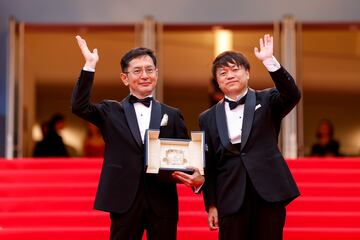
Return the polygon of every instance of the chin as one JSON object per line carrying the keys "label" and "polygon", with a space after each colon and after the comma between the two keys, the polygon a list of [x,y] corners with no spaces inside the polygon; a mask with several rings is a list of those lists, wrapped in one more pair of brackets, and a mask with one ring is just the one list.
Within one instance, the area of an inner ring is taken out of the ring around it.
{"label": "chin", "polygon": [[141,93],[144,97],[145,96],[152,94],[152,93],[154,90],[154,88],[149,88],[151,89],[142,89]]}
{"label": "chin", "polygon": [[238,87],[232,87],[228,88],[228,91],[226,92],[233,93],[237,93],[242,91],[242,89]]}

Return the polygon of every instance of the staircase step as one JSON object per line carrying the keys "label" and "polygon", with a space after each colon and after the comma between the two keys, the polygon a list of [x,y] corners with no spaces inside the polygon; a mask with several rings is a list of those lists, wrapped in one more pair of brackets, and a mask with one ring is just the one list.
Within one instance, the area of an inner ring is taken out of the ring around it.
{"label": "staircase step", "polygon": [[217,240],[218,238],[218,232],[216,231],[210,231],[208,227],[178,227],[177,239],[182,240],[182,239],[187,240],[191,239],[194,240]]}
{"label": "staircase step", "polygon": [[[109,238],[109,227],[68,227],[66,228],[4,228],[0,229],[0,238],[8,240],[27,240],[29,239],[44,240],[105,240]],[[336,239],[347,240],[360,240],[360,228],[315,228],[317,227],[310,228],[300,227],[298,228],[284,228],[284,240],[332,240]],[[217,239],[218,231],[209,231],[207,227],[178,227],[178,239],[214,240]]]}
{"label": "staircase step", "polygon": [[109,227],[68,227],[46,228],[22,228],[4,228],[0,229],[0,239],[13,240],[65,240],[104,240],[109,239]]}
{"label": "staircase step", "polygon": [[191,197],[187,196],[184,197],[180,195],[179,198],[179,210],[182,211],[199,211],[197,210],[205,211],[205,206],[202,197],[192,196]]}
{"label": "staircase step", "polygon": [[328,197],[326,196],[333,197],[340,196],[344,197],[348,196],[349,197],[360,197],[360,183],[325,183],[312,182],[308,183],[299,183],[298,186],[300,190],[302,196],[317,196]]}
{"label": "staircase step", "polygon": [[[58,227],[75,226],[77,227],[88,226],[100,227],[109,226],[109,218],[107,213],[96,211],[89,211],[85,212],[12,212],[0,213],[0,227],[42,227],[46,226],[51,227]],[[356,227],[360,228],[360,212],[297,212],[293,211],[287,213],[286,227],[336,227]],[[180,212],[179,221],[179,226],[198,227],[203,227],[207,225],[207,214],[204,212],[197,211],[195,212]]]}
{"label": "staircase step", "polygon": [[22,212],[0,213],[0,227],[5,228],[14,228],[18,227],[22,228],[31,227],[70,227],[68,226],[77,227],[109,227],[110,225],[109,215],[107,213],[93,210],[95,211],[81,212]]}
{"label": "staircase step", "polygon": [[55,211],[88,211],[93,209],[94,200],[94,196],[92,197],[22,197],[4,198],[0,198],[0,212],[32,212],[36,211],[40,212]]}
{"label": "staircase step", "polygon": [[[102,158],[21,158],[9,160],[0,158],[0,169],[82,169],[87,168],[100,169],[102,164],[103,160]],[[336,169],[340,168],[347,169],[360,169],[360,163],[359,158],[299,158],[294,160],[290,159],[286,161],[288,165],[291,169],[323,169],[321,168]]]}
{"label": "staircase step", "polygon": [[[315,211],[318,209],[322,211],[332,211],[335,209],[342,212],[345,211],[360,211],[360,196],[351,197],[351,196],[338,197],[334,196],[323,196],[319,195],[309,196],[301,195],[287,206],[288,211],[298,210],[305,211]],[[205,211],[204,203],[202,198],[187,197],[183,197],[179,196],[179,209],[182,211]]]}
{"label": "staircase step", "polygon": [[[360,182],[325,182],[305,181],[302,182],[300,181],[297,183],[301,193],[304,196],[360,196]],[[188,198],[194,197],[194,198],[198,197],[202,198],[202,194],[194,194],[191,189],[181,184],[178,184],[177,188],[179,196],[190,197]]]}
{"label": "staircase step", "polygon": [[305,227],[298,227],[294,228],[285,228],[284,233],[284,240],[340,240],[360,240],[360,228],[331,228],[323,227],[325,228],[313,227],[309,228]]}
{"label": "staircase step", "polygon": [[39,197],[46,196],[50,197],[81,196],[94,196],[96,192],[97,184],[96,182],[90,183],[52,183],[46,182],[48,183],[14,183],[0,184],[0,197]]}
{"label": "staircase step", "polygon": [[360,169],[345,169],[341,168],[337,169],[330,169],[324,168],[322,169],[291,169],[292,173],[297,183],[306,183],[310,182],[325,183],[360,183]]}
{"label": "staircase step", "polygon": [[336,211],[328,212],[311,212],[295,211],[287,212],[286,227],[303,227],[312,228],[316,227],[331,228],[329,227],[336,228],[360,228],[360,212],[340,212]]}
{"label": "staircase step", "polygon": [[[86,240],[100,240],[109,238],[109,226],[110,222],[108,213],[92,210],[102,162],[101,158],[61,158],[27,159],[22,159],[6,160],[0,159],[0,239],[13,240]],[[360,158],[304,158],[295,160],[286,160],[297,182],[301,192],[301,196],[287,206],[287,218],[284,233],[284,240],[360,240]],[[196,194],[189,188],[182,184],[178,184],[179,206],[178,239],[197,240],[217,240],[218,231],[209,231],[207,225],[207,216],[203,201],[202,194]]]}
{"label": "staircase step", "polygon": [[[13,240],[28,240],[32,239],[41,240],[103,240],[109,239],[109,227],[57,227],[55,228],[4,228],[0,229],[0,239]],[[177,239],[185,239],[208,240],[217,240],[217,231],[211,231],[206,227],[178,227],[177,235]],[[145,235],[142,240],[146,240]]]}
{"label": "staircase step", "polygon": [[62,169],[58,170],[48,169],[35,170],[31,169],[28,170],[24,169],[16,170],[10,169],[12,170],[0,170],[0,182],[3,183],[45,183],[49,182],[54,183],[59,183],[90,182],[98,182],[100,173],[100,170],[88,169]]}
{"label": "staircase step", "polygon": [[[77,227],[108,227],[110,224],[109,216],[107,213],[93,210],[94,211],[70,212],[21,212],[0,212],[0,227],[4,228],[19,227],[70,227],[68,226]],[[207,213],[198,211],[196,212],[179,212],[179,221],[178,226],[185,227],[207,227]]]}
{"label": "staircase step", "polygon": [[[88,211],[89,209],[93,209],[95,195],[91,196],[76,196],[70,197],[66,196],[54,197],[43,196],[35,197],[0,197],[0,212],[12,211],[17,212],[30,212],[35,210],[40,212],[53,211]],[[204,204],[202,198],[196,197],[183,197],[179,196],[179,209],[182,211],[205,211]]]}
{"label": "staircase step", "polygon": [[294,211],[302,211],[306,212],[319,211],[332,212],[330,211],[349,212],[360,212],[360,197],[312,197],[300,196],[292,202],[287,206],[287,212]]}
{"label": "staircase step", "polygon": [[321,169],[325,168],[328,169],[360,169],[360,163],[359,158],[313,158],[309,157],[311,158],[300,158],[293,160],[288,160],[286,161],[290,169]]}
{"label": "staircase step", "polygon": [[[89,197],[12,197],[0,198],[0,212],[12,211],[16,212],[38,211],[42,212],[45,211],[87,211],[93,208],[94,196]],[[355,212],[360,211],[360,197],[313,197],[301,196],[287,206],[288,211],[298,210],[305,211],[332,211],[335,209],[341,212],[353,211]],[[203,211],[204,209],[202,198],[180,197],[180,211]]]}
{"label": "staircase step", "polygon": [[[79,183],[50,183],[10,183],[0,184],[0,197],[15,197],[38,196],[88,196],[94,196],[96,192],[97,182]],[[360,183],[300,183],[298,184],[301,194],[304,196],[360,196]],[[195,194],[191,191],[182,187],[178,187],[179,196],[183,196],[191,198],[197,198],[202,199],[202,194]]]}
{"label": "staircase step", "polygon": [[34,169],[32,170],[39,169],[37,170],[44,169],[48,170],[55,169],[100,169],[102,164],[103,160],[102,158],[22,158],[18,159],[6,160],[0,158],[0,169],[28,169],[26,170]]}

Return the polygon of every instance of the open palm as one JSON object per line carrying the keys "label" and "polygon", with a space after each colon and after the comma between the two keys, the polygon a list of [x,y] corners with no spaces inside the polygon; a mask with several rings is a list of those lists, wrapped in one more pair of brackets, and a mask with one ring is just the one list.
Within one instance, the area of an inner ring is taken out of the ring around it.
{"label": "open palm", "polygon": [[98,62],[99,58],[99,56],[96,48],[91,52],[88,47],[86,41],[78,35],[77,34],[76,38],[80,49],[83,55],[86,62],[85,65],[86,67],[90,67],[95,69],[96,63]]}
{"label": "open palm", "polygon": [[264,34],[264,39],[260,38],[259,43],[260,47],[260,51],[256,46],[254,49],[255,56],[260,60],[263,61],[266,59],[272,58],[273,54],[273,37],[268,34]]}

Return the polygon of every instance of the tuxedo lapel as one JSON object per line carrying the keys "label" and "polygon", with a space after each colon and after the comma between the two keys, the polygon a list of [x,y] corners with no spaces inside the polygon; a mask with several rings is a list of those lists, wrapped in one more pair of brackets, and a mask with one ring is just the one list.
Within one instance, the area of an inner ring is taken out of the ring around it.
{"label": "tuxedo lapel", "polygon": [[216,125],[222,145],[227,149],[232,152],[236,154],[239,154],[239,150],[234,147],[231,143],[229,139],[226,116],[225,109],[224,99],[220,101],[219,101],[216,106]]}
{"label": "tuxedo lapel", "polygon": [[254,114],[255,110],[256,100],[255,92],[252,90],[250,88],[247,94],[246,100],[244,108],[244,113],[242,129],[241,144],[241,151],[244,147],[249,137],[250,132],[252,127]]}
{"label": "tuxedo lapel", "polygon": [[160,129],[161,119],[161,104],[157,101],[154,99],[152,102],[151,118],[150,119],[149,129]]}
{"label": "tuxedo lapel", "polygon": [[126,119],[131,132],[137,144],[141,149],[142,147],[142,141],[140,133],[136,115],[135,110],[132,103],[131,105],[128,100],[129,98],[129,96],[128,95],[122,102]]}

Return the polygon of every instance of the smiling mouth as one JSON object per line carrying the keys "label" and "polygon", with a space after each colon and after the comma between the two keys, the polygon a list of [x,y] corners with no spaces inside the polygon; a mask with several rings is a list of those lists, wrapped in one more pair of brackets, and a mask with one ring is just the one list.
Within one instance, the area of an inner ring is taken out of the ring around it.
{"label": "smiling mouth", "polygon": [[144,83],[140,83],[140,85],[145,86],[151,85],[151,82],[142,82]]}
{"label": "smiling mouth", "polygon": [[230,85],[235,83],[239,83],[236,81],[230,81],[226,83],[226,85]]}

